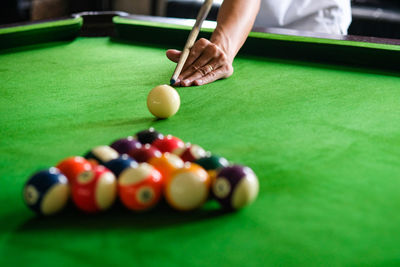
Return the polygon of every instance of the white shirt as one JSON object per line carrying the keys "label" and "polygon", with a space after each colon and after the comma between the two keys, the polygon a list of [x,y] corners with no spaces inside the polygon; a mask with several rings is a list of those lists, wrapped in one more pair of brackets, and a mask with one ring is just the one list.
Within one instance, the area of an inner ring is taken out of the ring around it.
{"label": "white shirt", "polygon": [[277,27],[293,29],[307,31],[311,31],[323,33],[340,34],[347,34],[347,30],[351,22],[351,9],[350,0],[261,0],[261,4],[260,11],[256,19],[254,26],[259,27]]}

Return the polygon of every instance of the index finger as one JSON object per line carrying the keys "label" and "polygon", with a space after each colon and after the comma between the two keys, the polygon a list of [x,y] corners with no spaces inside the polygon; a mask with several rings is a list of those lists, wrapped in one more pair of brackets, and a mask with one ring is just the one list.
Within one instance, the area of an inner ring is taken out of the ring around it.
{"label": "index finger", "polygon": [[195,43],[191,49],[188,57],[182,69],[182,73],[183,72],[188,69],[189,66],[193,64],[193,62],[199,58],[203,52],[206,47],[208,46],[209,42],[207,39],[201,38]]}

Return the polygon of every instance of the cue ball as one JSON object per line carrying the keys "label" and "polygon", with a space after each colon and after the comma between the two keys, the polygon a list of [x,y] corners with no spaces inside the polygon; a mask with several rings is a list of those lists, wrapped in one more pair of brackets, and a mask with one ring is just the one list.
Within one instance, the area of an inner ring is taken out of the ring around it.
{"label": "cue ball", "polygon": [[47,215],[51,215],[60,211],[66,204],[68,200],[70,191],[67,178],[56,168],[52,167],[52,168],[35,173],[26,183],[23,192],[24,200],[27,206],[38,214]]}
{"label": "cue ball", "polygon": [[149,110],[155,117],[163,119],[168,118],[172,116],[179,110],[180,104],[180,97],[177,91],[172,87],[168,85],[161,85],[152,89],[149,93],[147,99],[147,105]]}

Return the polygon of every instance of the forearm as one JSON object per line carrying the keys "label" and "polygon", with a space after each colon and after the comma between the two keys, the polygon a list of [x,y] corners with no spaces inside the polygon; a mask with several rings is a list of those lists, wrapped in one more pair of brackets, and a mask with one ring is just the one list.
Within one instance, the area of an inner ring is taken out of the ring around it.
{"label": "forearm", "polygon": [[220,8],[217,20],[217,26],[211,38],[211,41],[223,49],[227,55],[232,61],[244,43],[253,25],[260,6],[260,0],[225,0],[222,4]]}

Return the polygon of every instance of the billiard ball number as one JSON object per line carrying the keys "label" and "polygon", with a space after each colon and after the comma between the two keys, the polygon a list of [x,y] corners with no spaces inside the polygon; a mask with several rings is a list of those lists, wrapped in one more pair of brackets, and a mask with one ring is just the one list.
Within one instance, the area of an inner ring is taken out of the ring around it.
{"label": "billiard ball number", "polygon": [[115,200],[117,195],[117,184],[115,175],[108,169],[101,165],[96,165],[92,170],[82,173],[77,177],[76,181],[72,186],[72,198],[76,206],[81,210],[85,212],[92,213],[103,211],[111,207]]}
{"label": "billiard ball number", "polygon": [[69,157],[59,162],[56,166],[56,167],[60,172],[66,176],[70,184],[74,183],[78,176],[82,173],[88,171],[92,169],[92,164],[86,159],[82,157],[78,156],[72,156],[74,157]]}
{"label": "billiard ball number", "polygon": [[257,178],[254,172],[250,168],[243,166],[236,165],[232,165],[221,169],[213,183],[212,188],[213,195],[222,206],[223,207],[229,209],[239,209],[252,203],[256,198],[258,194],[259,188],[259,183]]}
{"label": "billiard ball number", "polygon": [[136,211],[140,211],[147,210],[155,206],[159,201],[161,199],[163,183],[162,176],[160,172],[148,163],[139,163],[137,167],[124,170],[120,175],[118,181],[119,196],[123,205],[129,209]]}
{"label": "billiard ball number", "polygon": [[40,171],[31,176],[24,186],[23,195],[26,205],[38,214],[45,215],[52,215],[62,210],[65,206],[69,197],[69,186],[67,178],[56,168],[53,167],[49,169]]}

